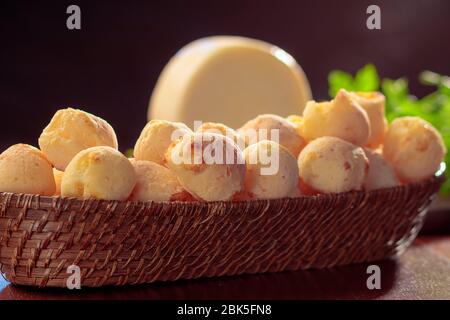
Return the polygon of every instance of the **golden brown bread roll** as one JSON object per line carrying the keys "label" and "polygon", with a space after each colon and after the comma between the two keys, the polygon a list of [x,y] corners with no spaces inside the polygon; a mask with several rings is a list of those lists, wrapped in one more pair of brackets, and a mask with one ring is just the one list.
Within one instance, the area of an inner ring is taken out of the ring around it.
{"label": "golden brown bread roll", "polygon": [[387,121],[385,117],[385,98],[383,94],[379,92],[352,92],[351,94],[354,99],[367,113],[370,122],[371,132],[368,140],[366,145],[371,148],[375,148],[382,144],[387,128]]}
{"label": "golden brown bread roll", "polygon": [[165,167],[151,161],[130,159],[131,162],[136,172],[137,181],[129,200],[134,201],[168,201],[175,198],[184,191],[175,174]]}
{"label": "golden brown bread roll", "polygon": [[422,180],[432,176],[438,169],[446,153],[446,149],[442,138],[438,131],[428,122],[418,117],[402,117],[394,120],[391,124],[386,134],[383,149],[383,154],[386,159],[393,164],[397,174],[403,182],[414,182]]}
{"label": "golden brown bread roll", "polygon": [[109,200],[126,200],[132,192],[136,182],[136,176],[134,168],[130,161],[118,151],[110,147],[101,146],[86,149],[80,152],[71,160],[64,173],[61,184],[61,195],[67,197],[91,198]]}
{"label": "golden brown bread roll", "polygon": [[231,128],[221,123],[211,122],[204,122],[197,128],[196,132],[209,132],[223,135],[233,140],[233,141],[242,151],[245,147],[245,143],[238,133],[238,132]]}
{"label": "golden brown bread roll", "polygon": [[0,191],[5,192],[36,194],[50,196],[55,193],[55,181],[53,175],[52,166],[44,154],[38,149],[32,146],[24,144],[16,144],[5,150],[0,156]]}
{"label": "golden brown bread roll", "polygon": [[365,146],[370,137],[371,131],[369,119],[367,113],[351,96],[347,91],[341,89],[333,100],[329,102],[322,102],[320,103],[313,101],[308,102],[303,112],[302,131],[303,136],[307,141],[311,141],[317,138],[325,136],[331,136],[339,138],[360,146]]}
{"label": "golden brown bread roll", "polygon": [[113,129],[105,120],[86,112],[77,109],[67,108],[58,110],[42,133],[39,138],[39,147],[56,169],[64,171],[67,165],[76,154],[82,150],[96,146],[109,146],[117,149],[118,145],[116,135]]}
{"label": "golden brown bread roll", "polygon": [[172,142],[182,135],[192,133],[192,132],[186,125],[182,123],[163,120],[151,120],[143,129],[134,147],[134,158],[137,160],[143,160],[152,161],[161,165],[166,165],[165,158],[165,153]]}
{"label": "golden brown bread roll", "polygon": [[299,173],[301,181],[313,190],[324,193],[336,193],[362,189],[363,183],[367,174],[368,164],[368,160],[362,148],[348,142],[339,138],[326,136],[314,140],[305,147],[300,154],[298,159]]}
{"label": "golden brown bread roll", "polygon": [[232,140],[222,135],[206,132],[197,132],[190,135],[185,136],[172,144],[166,155],[168,167],[176,174],[182,186],[191,194],[198,199],[206,201],[231,200],[236,194],[242,191],[243,187],[245,172],[245,165],[241,150],[236,145]]}
{"label": "golden brown bread roll", "polygon": [[296,158],[306,144],[305,140],[300,135],[293,124],[284,118],[277,115],[269,114],[263,114],[249,121],[239,129],[239,133],[244,140],[247,146],[262,140],[269,140],[274,141],[285,147]]}
{"label": "golden brown bread roll", "polygon": [[287,197],[293,195],[297,195],[298,171],[297,161],[287,149],[273,141],[263,140],[248,147],[243,151],[246,163],[245,190],[253,195],[254,198],[261,199],[271,199]]}

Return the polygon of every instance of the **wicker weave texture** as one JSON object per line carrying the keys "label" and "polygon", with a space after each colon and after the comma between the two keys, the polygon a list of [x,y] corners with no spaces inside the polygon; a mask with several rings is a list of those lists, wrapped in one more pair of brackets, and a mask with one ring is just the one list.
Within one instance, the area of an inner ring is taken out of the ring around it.
{"label": "wicker weave texture", "polygon": [[182,279],[329,267],[383,259],[401,253],[414,239],[420,229],[427,209],[443,180],[442,176],[432,178],[422,183],[369,192],[356,192],[289,199],[230,202],[192,203],[172,202],[168,203],[85,200],[4,193],[0,193],[0,267],[6,278],[14,284],[37,286],[65,287],[68,276],[67,267],[74,264],[80,267],[82,286],[90,287],[146,283]]}

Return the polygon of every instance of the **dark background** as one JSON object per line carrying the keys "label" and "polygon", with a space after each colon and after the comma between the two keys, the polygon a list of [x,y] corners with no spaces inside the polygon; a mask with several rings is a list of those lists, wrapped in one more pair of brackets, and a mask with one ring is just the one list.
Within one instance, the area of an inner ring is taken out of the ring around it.
{"label": "dark background", "polygon": [[[158,76],[167,61],[182,46],[197,38],[219,34],[239,35],[257,38],[276,44],[293,55],[307,73],[315,99],[327,98],[327,75],[330,70],[337,68],[353,72],[369,61],[375,63],[382,77],[394,78],[406,76],[410,79],[412,92],[420,96],[428,92],[416,80],[420,71],[426,69],[450,75],[450,0],[371,1],[237,1],[233,0],[223,1],[81,1],[29,2],[0,0],[0,108],[1,112],[0,145],[2,150],[11,144],[21,142],[37,145],[37,138],[56,110],[68,106],[80,108],[105,118],[112,124],[117,133],[121,150],[132,147],[146,121],[147,103]],[[66,28],[66,7],[74,3],[81,7],[82,31],[71,31]],[[367,30],[366,25],[366,7],[374,3],[381,7],[381,30]]]}

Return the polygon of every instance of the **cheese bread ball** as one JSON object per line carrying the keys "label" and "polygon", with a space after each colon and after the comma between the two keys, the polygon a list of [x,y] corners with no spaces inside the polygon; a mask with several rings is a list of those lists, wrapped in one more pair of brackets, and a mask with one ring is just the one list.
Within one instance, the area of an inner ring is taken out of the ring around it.
{"label": "cheese bread ball", "polygon": [[169,169],[154,162],[142,160],[130,160],[136,172],[137,181],[129,200],[136,201],[166,201],[173,200],[174,197],[184,191],[177,179],[176,175],[169,170]]}
{"label": "cheese bread ball", "polygon": [[303,115],[302,132],[304,137],[307,141],[311,141],[317,138],[325,136],[330,136],[337,137],[357,145],[362,146],[366,145],[371,133],[369,118],[366,111],[353,99],[347,91],[341,89],[333,100],[329,102],[324,102],[318,103],[314,101],[308,102],[304,110]]}
{"label": "cheese bread ball", "polygon": [[168,166],[177,176],[182,186],[197,199],[207,201],[231,200],[234,195],[242,191],[243,187],[245,172],[245,163],[241,151],[232,140],[222,135],[206,132],[199,132],[185,136],[172,144],[167,153],[166,157]]}
{"label": "cheese bread ball", "polygon": [[130,161],[122,154],[113,148],[104,146],[99,146],[86,149],[80,152],[71,160],[64,173],[61,184],[61,195],[67,197],[91,198],[109,200],[126,200],[132,192],[136,182],[136,176],[134,168]]}
{"label": "cheese bread ball", "polygon": [[53,172],[55,183],[56,188],[54,194],[59,196],[60,194],[61,196],[61,184],[62,178],[64,174],[64,172],[53,168]]}
{"label": "cheese bread ball", "polygon": [[245,147],[245,142],[240,137],[238,133],[233,129],[221,123],[209,122],[203,122],[196,131],[197,132],[209,132],[219,134],[226,136],[234,141],[239,148],[243,150]]}
{"label": "cheese bread ball", "polygon": [[185,124],[177,122],[172,122],[164,120],[151,120],[144,128],[141,133],[140,136],[136,142],[134,149],[134,158],[137,160],[143,160],[152,161],[161,165],[165,165],[165,153],[173,141],[185,134],[193,133]]}
{"label": "cheese bread ball", "polygon": [[335,193],[344,192],[361,189],[368,169],[368,160],[362,148],[336,137],[322,137],[313,141],[306,146],[299,155],[298,162],[300,178],[308,187],[318,192],[327,193]]}
{"label": "cheese bread ball", "polygon": [[78,109],[67,108],[59,110],[56,112],[50,122],[40,135],[38,143],[41,149],[56,169],[64,171],[67,165],[76,154],[82,150],[96,146],[109,146],[117,149],[118,145],[116,135],[112,127],[104,120],[98,117]]}
{"label": "cheese bread ball", "polygon": [[263,140],[246,148],[243,153],[246,163],[245,190],[251,193],[256,199],[271,199],[287,197],[292,194],[295,195],[294,190],[298,183],[298,170],[297,161],[287,149],[273,141]]}
{"label": "cheese bread ball", "polygon": [[389,127],[384,140],[383,154],[386,159],[393,164],[395,170],[400,179],[404,182],[414,182],[422,180],[432,176],[439,168],[441,162],[445,156],[446,150],[442,137],[436,129],[428,122],[418,117],[402,117],[394,120]]}
{"label": "cheese bread ball", "polygon": [[368,173],[363,184],[364,190],[368,191],[378,189],[393,187],[399,185],[399,182],[397,178],[394,170],[390,163],[385,160],[382,156],[380,152],[367,148],[364,150],[369,162],[369,166]]}
{"label": "cheese bread ball", "polygon": [[53,176],[52,165],[40,150],[32,146],[24,144],[16,144],[5,150],[0,156],[0,192],[6,192],[36,194],[50,196],[55,193],[55,181]]}
{"label": "cheese bread ball", "polygon": [[352,92],[351,95],[356,102],[366,111],[370,122],[371,132],[369,138],[367,142],[367,146],[371,148],[375,148],[382,144],[387,127],[387,121],[385,117],[385,98],[383,94],[379,92]]}
{"label": "cheese bread ball", "polygon": [[246,144],[248,146],[262,140],[269,140],[277,142],[283,146],[296,158],[306,144],[305,140],[299,134],[293,124],[284,118],[271,114],[263,114],[249,121],[240,128],[239,132]]}

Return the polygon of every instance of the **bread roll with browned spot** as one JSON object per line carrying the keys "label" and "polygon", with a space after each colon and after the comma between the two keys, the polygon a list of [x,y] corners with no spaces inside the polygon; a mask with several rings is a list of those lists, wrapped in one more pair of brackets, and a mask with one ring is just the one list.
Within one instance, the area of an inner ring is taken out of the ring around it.
{"label": "bread roll with browned spot", "polygon": [[393,164],[397,174],[403,182],[416,182],[431,177],[438,169],[446,153],[446,149],[442,138],[438,131],[428,122],[418,117],[402,117],[394,120],[391,124],[388,130],[384,141],[383,154],[386,159]]}
{"label": "bread roll with browned spot", "polygon": [[244,140],[247,146],[258,142],[262,140],[269,140],[274,141],[285,147],[296,158],[306,144],[305,140],[300,135],[293,124],[284,118],[277,115],[269,114],[263,114],[249,121],[239,129],[239,133]]}
{"label": "bread roll with browned spot", "polygon": [[211,122],[204,122],[197,128],[196,132],[207,132],[219,134],[223,135],[233,140],[242,151],[245,147],[245,143],[238,133],[238,132],[231,128],[221,123]]}
{"label": "bread roll with browned spot", "polygon": [[345,192],[353,190],[361,190],[367,173],[368,165],[368,160],[362,148],[348,142],[339,138],[326,136],[326,137],[317,138],[306,146],[299,155],[298,161],[300,180],[308,187],[318,192],[325,193],[336,193]]}
{"label": "bread roll with browned spot", "polygon": [[339,138],[359,146],[365,146],[369,140],[371,132],[369,118],[366,111],[355,101],[347,91],[341,89],[333,100],[329,102],[321,102],[309,101],[306,106],[303,112],[302,131],[303,136],[307,141],[311,141],[317,138],[325,136],[331,136]]}
{"label": "bread roll with browned spot", "polygon": [[197,132],[193,134],[185,136],[172,144],[167,153],[166,157],[168,166],[177,176],[182,186],[191,194],[199,200],[209,201],[230,200],[238,193],[242,191],[245,174],[245,163],[241,151],[232,140],[222,135],[206,132]]}
{"label": "bread roll with browned spot", "polygon": [[113,129],[105,120],[86,112],[77,109],[67,108],[58,110],[42,133],[39,138],[39,147],[56,169],[64,171],[66,167],[73,157],[79,152],[85,149],[96,146],[109,146],[117,150],[118,146],[116,135]]}
{"label": "bread roll with browned spot", "polygon": [[287,197],[292,195],[296,195],[295,189],[297,189],[298,179],[298,170],[297,161],[287,149],[275,142],[267,140],[263,140],[246,148],[243,153],[246,163],[245,190],[249,192],[257,199],[273,199]]}
{"label": "bread roll with browned spot", "polygon": [[143,160],[152,161],[161,165],[166,165],[165,158],[165,153],[172,142],[185,134],[189,134],[193,132],[183,123],[161,120],[151,120],[143,129],[134,147],[134,158],[137,160]]}

